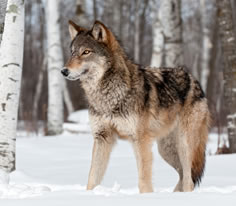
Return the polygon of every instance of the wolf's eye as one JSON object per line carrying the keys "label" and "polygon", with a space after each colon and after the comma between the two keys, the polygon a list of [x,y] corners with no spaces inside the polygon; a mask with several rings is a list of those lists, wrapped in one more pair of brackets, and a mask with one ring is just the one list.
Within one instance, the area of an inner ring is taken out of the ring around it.
{"label": "wolf's eye", "polygon": [[85,50],[82,54],[82,55],[86,55],[90,53],[90,51],[89,50]]}

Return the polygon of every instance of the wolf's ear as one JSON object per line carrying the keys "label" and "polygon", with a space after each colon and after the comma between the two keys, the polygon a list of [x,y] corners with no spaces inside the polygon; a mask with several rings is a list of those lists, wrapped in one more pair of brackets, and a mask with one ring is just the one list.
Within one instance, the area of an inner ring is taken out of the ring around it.
{"label": "wolf's ear", "polygon": [[110,32],[106,26],[102,23],[99,21],[95,21],[95,22],[92,29],[92,34],[95,40],[106,43],[108,43],[110,34]]}
{"label": "wolf's ear", "polygon": [[68,21],[69,27],[69,31],[72,41],[74,39],[79,32],[85,30],[85,29],[79,26],[72,21],[70,20]]}

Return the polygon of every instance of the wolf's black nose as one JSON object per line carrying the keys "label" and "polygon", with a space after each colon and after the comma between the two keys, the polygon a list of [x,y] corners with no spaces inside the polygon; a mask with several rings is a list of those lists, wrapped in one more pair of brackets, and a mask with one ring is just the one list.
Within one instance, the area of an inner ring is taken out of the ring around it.
{"label": "wolf's black nose", "polygon": [[61,72],[64,76],[68,76],[69,74],[69,70],[66,68],[65,68],[61,70]]}

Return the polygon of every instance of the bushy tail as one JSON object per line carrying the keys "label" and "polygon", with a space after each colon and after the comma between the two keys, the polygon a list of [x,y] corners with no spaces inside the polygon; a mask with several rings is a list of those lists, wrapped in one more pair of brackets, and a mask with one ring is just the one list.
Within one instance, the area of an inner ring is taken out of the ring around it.
{"label": "bushy tail", "polygon": [[204,173],[205,165],[205,148],[202,148],[202,147],[200,144],[199,147],[195,150],[194,157],[192,164],[191,172],[192,180],[194,184],[194,186],[198,186],[201,182],[202,177]]}
{"label": "bushy tail", "polygon": [[210,124],[210,116],[211,115],[207,114],[202,123],[201,129],[200,127],[199,130],[199,134],[200,134],[198,138],[200,138],[199,144],[195,149],[193,156],[191,172],[192,180],[194,184],[195,187],[199,185],[203,176],[205,167],[205,154],[206,146],[208,138],[208,128]]}

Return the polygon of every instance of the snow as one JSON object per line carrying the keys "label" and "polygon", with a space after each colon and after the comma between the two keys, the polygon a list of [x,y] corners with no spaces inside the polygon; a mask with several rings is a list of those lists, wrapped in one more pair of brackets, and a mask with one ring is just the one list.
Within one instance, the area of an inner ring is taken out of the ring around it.
{"label": "snow", "polygon": [[[156,145],[153,145],[154,160],[153,171],[153,177],[154,193],[146,194],[139,194],[138,189],[136,162],[131,145],[127,142],[119,140],[112,153],[109,165],[102,184],[98,186],[92,191],[87,191],[86,186],[91,159],[93,140],[92,136],[90,132],[77,134],[66,131],[63,135],[51,137],[18,137],[16,144],[16,156],[17,160],[16,171],[10,174],[10,181],[9,185],[5,184],[0,185],[0,205],[7,206],[43,206],[64,205],[68,206],[81,205],[115,205],[175,205],[188,206],[213,204],[222,206],[223,204],[228,206],[235,205],[236,199],[236,155],[208,155],[207,159],[205,175],[202,182],[201,187],[190,193],[174,193],[172,192],[178,180],[177,174],[158,154]],[[211,134],[208,149],[208,154],[212,154],[216,151],[217,134]]]}
{"label": "snow", "polygon": [[[212,155],[216,153],[217,151],[217,150],[218,134],[214,133],[211,133],[208,141],[206,153],[208,154],[206,155]],[[225,146],[225,144],[228,148],[229,147],[229,143],[228,141],[227,134],[224,134],[224,133],[220,135],[220,140],[219,147],[221,148]]]}
{"label": "snow", "polygon": [[88,110],[81,110],[74,112],[69,115],[68,120],[68,121],[75,122],[81,124],[89,124],[89,121]]}
{"label": "snow", "polygon": [[89,124],[85,124],[69,123],[64,123],[63,126],[64,131],[68,131],[70,133],[76,133],[74,134],[78,133],[76,134],[81,133],[89,133],[91,130]]}
{"label": "snow", "polygon": [[3,170],[1,168],[0,171],[0,185],[5,185],[9,183],[9,174]]}
{"label": "snow", "polygon": [[90,133],[91,131],[89,123],[88,110],[80,110],[75,112],[74,112],[69,115],[68,119],[67,119],[69,123],[64,123],[63,126],[64,131],[66,131],[70,133]]}

